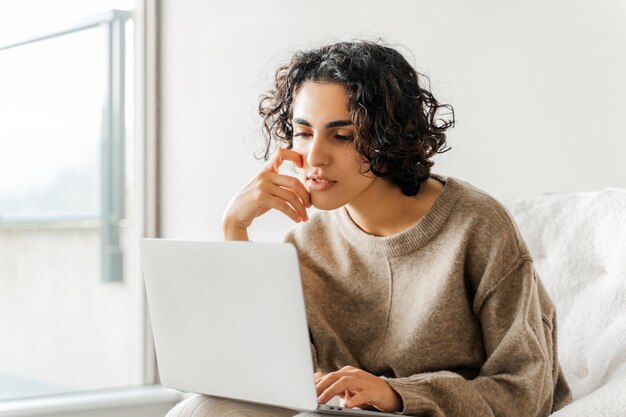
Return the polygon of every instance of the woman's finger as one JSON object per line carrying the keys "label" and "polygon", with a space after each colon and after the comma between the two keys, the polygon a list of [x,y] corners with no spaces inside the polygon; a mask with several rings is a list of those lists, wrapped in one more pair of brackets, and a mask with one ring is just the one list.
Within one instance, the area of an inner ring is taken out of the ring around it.
{"label": "woman's finger", "polygon": [[359,379],[352,376],[342,376],[331,384],[319,395],[318,400],[321,403],[325,403],[336,395],[341,394],[344,390],[348,390],[358,392],[362,391],[365,387],[362,380]]}
{"label": "woman's finger", "polygon": [[301,217],[298,212],[291,207],[285,200],[270,195],[267,204],[271,207],[282,212],[292,219],[294,222],[298,222]]}
{"label": "woman's finger", "polygon": [[288,202],[298,213],[302,219],[308,219],[308,217],[306,209],[302,202],[296,193],[289,189],[283,188],[279,186],[273,186],[268,192],[273,196],[279,198]]}
{"label": "woman's finger", "polygon": [[355,392],[353,392],[349,390],[344,390],[344,392],[340,394],[339,394],[341,398],[345,401],[347,401],[347,400],[355,395]]}
{"label": "woman's finger", "polygon": [[297,178],[291,176],[279,174],[272,174],[267,177],[275,184],[288,188],[292,189],[299,196],[301,200],[307,207],[311,207],[311,195],[306,188],[302,182]]}
{"label": "woman's finger", "polygon": [[371,396],[370,391],[360,391],[348,399],[344,403],[344,407],[350,408],[355,407],[363,408],[369,405],[369,403],[372,399],[369,397]]}
{"label": "woman's finger", "polygon": [[322,393],[326,389],[330,386],[336,381],[342,377],[347,376],[355,376],[353,371],[342,370],[331,372],[325,375],[316,383],[316,387],[318,395]]}
{"label": "woman's finger", "polygon": [[303,160],[301,154],[295,151],[284,148],[279,148],[276,152],[265,167],[265,169],[273,172],[279,174],[279,168],[285,160],[289,160],[295,163],[299,167],[303,167]]}

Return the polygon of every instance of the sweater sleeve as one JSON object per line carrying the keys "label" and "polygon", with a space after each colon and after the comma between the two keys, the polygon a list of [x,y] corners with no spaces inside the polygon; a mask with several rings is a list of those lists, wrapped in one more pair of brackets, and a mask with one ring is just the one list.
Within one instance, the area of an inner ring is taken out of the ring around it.
{"label": "sweater sleeve", "polygon": [[399,394],[403,403],[402,414],[435,417],[465,417],[474,416],[487,417],[516,416],[533,417],[548,416],[552,411],[554,387],[552,340],[548,337],[552,329],[548,321],[544,324],[536,274],[530,256],[522,256],[513,268],[489,287],[477,293],[473,309],[481,321],[486,359],[476,378],[469,380],[456,373],[444,370],[433,372],[415,374],[407,377],[393,378],[382,377]]}

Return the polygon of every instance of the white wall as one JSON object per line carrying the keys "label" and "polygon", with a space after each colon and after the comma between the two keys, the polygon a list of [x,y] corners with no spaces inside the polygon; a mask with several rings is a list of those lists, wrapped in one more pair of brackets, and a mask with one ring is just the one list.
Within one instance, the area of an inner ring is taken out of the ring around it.
{"label": "white wall", "polygon": [[[182,238],[221,239],[221,215],[228,201],[263,165],[253,158],[253,151],[261,149],[260,119],[256,112],[259,95],[268,88],[276,65],[287,59],[293,50],[356,37],[371,39],[380,36],[413,52],[410,61],[422,72],[430,76],[435,97],[454,106],[458,125],[448,135],[451,151],[436,158],[435,172],[461,177],[495,195],[530,195],[538,193],[595,190],[607,187],[626,187],[626,125],[626,15],[626,3],[617,0],[557,1],[536,0],[514,1],[366,1],[362,0],[301,2],[285,1],[247,1],[163,0],[162,67],[163,160],[162,165],[162,229],[165,237]],[[279,212],[271,212],[256,220],[250,231],[251,240],[277,240],[294,224]]]}

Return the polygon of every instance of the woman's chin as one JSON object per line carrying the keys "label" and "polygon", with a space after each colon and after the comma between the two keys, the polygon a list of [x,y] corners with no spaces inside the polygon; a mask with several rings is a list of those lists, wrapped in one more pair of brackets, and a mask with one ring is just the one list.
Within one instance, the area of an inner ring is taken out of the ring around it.
{"label": "woman's chin", "polygon": [[322,199],[318,197],[317,199],[315,195],[312,195],[311,203],[312,207],[314,207],[319,210],[329,211],[330,210],[334,210],[342,206],[344,205],[336,202],[329,201],[325,201]]}

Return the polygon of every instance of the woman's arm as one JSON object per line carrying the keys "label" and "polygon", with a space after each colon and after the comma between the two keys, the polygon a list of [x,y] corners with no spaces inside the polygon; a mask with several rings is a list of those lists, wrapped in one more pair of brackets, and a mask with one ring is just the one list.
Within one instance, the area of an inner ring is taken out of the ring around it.
{"label": "woman's arm", "polygon": [[[542,306],[548,300],[541,289],[530,257],[523,254],[512,268],[497,279],[484,281],[487,285],[477,293],[475,311],[481,322],[486,359],[477,377],[470,381],[459,374],[446,370],[421,373],[399,378],[377,377],[355,368],[349,367],[328,374],[317,384],[318,392],[322,393],[321,401],[325,401],[336,395],[345,396],[345,392],[357,394],[345,405],[355,407],[372,406],[382,411],[398,411],[407,415],[428,415],[434,417],[491,417],[500,416],[539,417],[548,416],[560,406],[568,402],[568,398],[554,398],[563,390],[555,390],[558,377],[558,365],[553,337],[551,317],[544,317]],[[396,404],[390,391],[394,390],[400,401]]]}
{"label": "woman's arm", "polygon": [[554,396],[556,381],[554,344],[551,337],[552,325],[542,317],[540,293],[536,274],[530,257],[522,256],[518,264],[510,271],[489,288],[483,289],[477,296],[479,316],[483,333],[486,360],[476,378],[469,380],[454,372],[444,371],[417,374],[401,378],[384,378],[401,397],[403,403],[402,414],[414,414],[429,411],[431,416],[446,417],[458,416],[469,417],[521,416],[530,417],[548,416],[553,412]]}
{"label": "woman's arm", "polygon": [[235,226],[230,219],[224,219],[223,224],[223,228],[224,240],[229,241],[249,241],[248,233],[247,228],[243,228]]}

